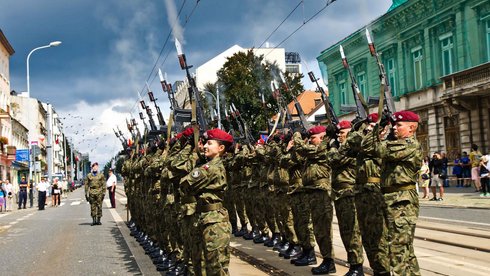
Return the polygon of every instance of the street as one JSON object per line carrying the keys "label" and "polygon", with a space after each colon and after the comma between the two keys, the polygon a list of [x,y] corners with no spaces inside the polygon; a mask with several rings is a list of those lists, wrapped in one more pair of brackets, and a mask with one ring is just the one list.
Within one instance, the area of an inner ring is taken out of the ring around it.
{"label": "street", "polygon": [[[129,235],[129,231],[124,222],[127,214],[124,205],[127,201],[120,186],[116,196],[118,204],[116,209],[108,209],[109,203],[106,195],[101,226],[90,226],[89,205],[83,198],[83,189],[79,189],[69,194],[59,207],[52,207],[48,205],[45,211],[39,211],[35,208],[20,210],[0,215],[0,247],[3,252],[9,252],[0,256],[0,266],[4,268],[2,275],[64,275],[68,273],[72,275],[161,275],[135,239]],[[487,261],[490,256],[490,224],[486,215],[487,209],[458,208],[423,206],[417,228],[415,242],[416,252],[423,275],[490,275],[490,268]],[[309,268],[291,266],[287,260],[277,257],[277,253],[261,245],[257,245],[239,238],[232,238],[233,255],[230,266],[231,275],[310,275]],[[346,256],[341,242],[337,224],[334,219],[334,247],[337,264],[337,275],[342,275],[348,271],[345,265]],[[369,274],[368,263],[366,258],[364,265]]]}

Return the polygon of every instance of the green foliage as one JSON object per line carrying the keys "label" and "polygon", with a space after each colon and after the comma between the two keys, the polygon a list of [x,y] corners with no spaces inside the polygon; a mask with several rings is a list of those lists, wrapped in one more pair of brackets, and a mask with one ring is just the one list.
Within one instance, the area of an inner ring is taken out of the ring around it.
{"label": "green foliage", "polygon": [[[275,80],[280,84],[279,70],[277,64],[273,64],[264,61],[264,56],[255,56],[252,49],[247,52],[239,52],[230,57],[217,74],[220,92],[225,97],[221,99],[222,118],[225,118],[224,113],[226,107],[229,111],[229,106],[233,103],[240,112],[255,137],[257,137],[259,132],[267,129],[267,125],[271,117],[277,113],[279,109],[278,102],[273,95],[271,87],[271,81]],[[285,100],[284,106],[291,101],[293,96],[299,95],[303,90],[301,83],[301,77],[294,77],[285,75],[289,90],[283,85],[279,88]],[[223,121],[225,128],[229,128],[229,123]],[[264,99],[264,104],[262,101],[262,95]]]}

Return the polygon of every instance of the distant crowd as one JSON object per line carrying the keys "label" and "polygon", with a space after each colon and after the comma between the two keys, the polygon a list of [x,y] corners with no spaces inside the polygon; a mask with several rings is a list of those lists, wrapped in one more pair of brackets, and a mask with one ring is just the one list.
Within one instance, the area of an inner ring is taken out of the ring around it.
{"label": "distant crowd", "polygon": [[[489,176],[490,164],[490,154],[483,155],[478,149],[478,145],[472,144],[470,155],[465,151],[458,155],[453,161],[451,174],[448,174],[448,165],[449,161],[444,152],[435,152],[431,159],[428,155],[424,158],[420,173],[419,186],[422,191],[422,199],[429,199],[429,186],[433,195],[430,199],[432,201],[442,201],[444,197],[444,187],[449,187],[451,178],[456,183],[456,187],[461,188],[465,188],[474,187],[475,191],[480,193],[480,197],[490,197],[490,180]],[[439,190],[439,197],[437,197],[437,190]]]}

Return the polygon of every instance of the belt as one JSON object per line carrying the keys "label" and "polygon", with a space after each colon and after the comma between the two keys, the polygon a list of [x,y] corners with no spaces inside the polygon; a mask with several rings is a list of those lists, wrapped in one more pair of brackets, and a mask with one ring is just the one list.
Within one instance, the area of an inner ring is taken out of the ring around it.
{"label": "belt", "polygon": [[394,186],[386,187],[382,187],[382,190],[383,194],[396,192],[400,191],[415,190],[416,188],[416,186],[412,184],[407,185]]}
{"label": "belt", "polygon": [[208,212],[216,210],[223,208],[223,204],[221,203],[215,203],[213,204],[203,205],[197,206],[196,211],[201,213],[206,212]]}
{"label": "belt", "polygon": [[333,189],[336,190],[347,189],[351,189],[355,186],[353,184],[347,183],[334,183],[332,186]]}
{"label": "belt", "polygon": [[381,181],[381,179],[377,177],[368,177],[367,179],[367,183],[380,183]]}

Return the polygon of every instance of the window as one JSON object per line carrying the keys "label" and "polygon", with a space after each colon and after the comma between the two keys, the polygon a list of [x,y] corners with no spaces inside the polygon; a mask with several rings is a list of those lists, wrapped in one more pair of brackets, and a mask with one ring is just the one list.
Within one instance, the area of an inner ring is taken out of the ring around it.
{"label": "window", "polygon": [[490,19],[489,19],[487,20],[486,21],[486,35],[487,51],[487,61],[490,61]]}
{"label": "window", "polygon": [[414,75],[414,87],[416,90],[421,89],[423,84],[422,67],[423,56],[422,53],[422,49],[423,48],[419,47],[412,50],[413,65]]}
{"label": "window", "polygon": [[390,58],[387,62],[387,70],[386,75],[387,73],[388,82],[391,87],[392,91],[392,95],[394,96],[398,95],[396,93],[396,69],[395,62],[394,58]]}
{"label": "window", "polygon": [[442,56],[442,76],[447,75],[452,73],[453,71],[453,38],[452,34],[447,34],[440,37],[441,48]]}
{"label": "window", "polygon": [[342,82],[339,82],[340,101],[340,104],[343,105],[347,104],[346,89],[346,85],[344,80],[340,81]]}
{"label": "window", "polygon": [[367,102],[367,89],[366,80],[366,76],[365,72],[361,72],[357,74],[357,81],[359,89],[360,90],[363,97]]}

